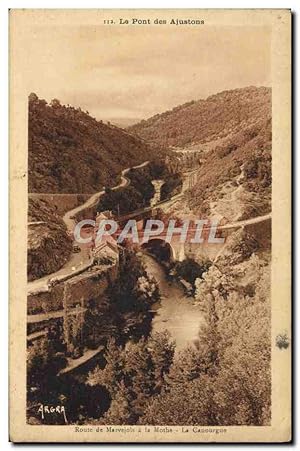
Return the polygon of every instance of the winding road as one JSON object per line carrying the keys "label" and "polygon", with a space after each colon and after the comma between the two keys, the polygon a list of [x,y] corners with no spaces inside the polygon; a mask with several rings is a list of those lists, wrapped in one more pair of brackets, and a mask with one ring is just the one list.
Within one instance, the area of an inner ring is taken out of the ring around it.
{"label": "winding road", "polygon": [[[63,219],[68,229],[68,230],[72,231],[76,221],[72,217],[76,215],[81,211],[87,208],[92,207],[97,204],[101,196],[105,194],[105,190],[96,193],[91,196],[86,202],[75,208],[67,212],[63,217]],[[138,169],[143,167],[149,164],[149,160],[142,163],[142,164],[123,170],[121,174],[121,181],[119,184],[112,188],[113,191],[117,190],[121,188],[129,186],[130,180],[125,175],[132,169]]]}
{"label": "winding road", "polygon": [[[81,252],[77,253],[72,253],[69,260],[57,271],[48,275],[30,282],[27,285],[29,293],[43,289],[47,290],[50,280],[64,276],[70,275],[86,268],[90,266],[91,262],[90,250],[86,244],[75,243],[81,248]],[[90,208],[97,204],[101,196],[105,194],[105,190],[103,190],[92,195],[87,201],[75,208],[65,213],[63,219],[69,232],[73,232],[75,225],[75,216],[83,210]],[[268,212],[268,214],[219,226],[218,229],[229,229],[241,227],[262,222],[271,219],[272,214]],[[132,169],[136,169],[141,168],[149,164],[149,160],[133,167],[124,169],[121,174],[121,181],[119,184],[112,188],[112,190],[117,190],[123,187],[129,186],[130,181],[125,175]],[[156,204],[157,207],[168,207],[173,203],[183,197],[184,191],[167,200],[161,201]],[[153,209],[153,207],[146,207],[124,216],[118,219],[130,219]]]}
{"label": "winding road", "polygon": [[[48,284],[52,278],[57,278],[71,274],[78,270],[83,269],[89,266],[91,262],[90,250],[86,244],[75,243],[80,247],[81,251],[78,253],[72,253],[68,261],[57,271],[35,280],[27,283],[27,292],[30,293],[44,289],[48,290]],[[101,196],[105,194],[104,190],[93,194],[87,201],[75,208],[65,213],[63,219],[69,232],[72,233],[76,224],[75,216],[82,211],[88,208],[90,208],[97,204]],[[114,191],[130,185],[130,180],[125,175],[132,169],[139,169],[149,164],[149,160],[138,165],[124,169],[121,173],[121,182],[111,189]],[[35,225],[32,223],[27,224],[30,226]]]}

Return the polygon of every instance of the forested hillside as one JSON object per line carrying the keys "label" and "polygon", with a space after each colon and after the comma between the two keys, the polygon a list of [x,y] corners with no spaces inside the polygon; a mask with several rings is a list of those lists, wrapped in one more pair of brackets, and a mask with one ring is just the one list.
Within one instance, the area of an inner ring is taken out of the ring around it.
{"label": "forested hillside", "polygon": [[246,128],[256,124],[259,120],[268,118],[271,113],[271,89],[264,87],[248,87],[244,88],[226,91],[213,95],[204,100],[192,101],[182,105],[175,107],[171,110],[154,116],[147,120],[142,121],[132,126],[128,127],[129,131],[135,133],[147,141],[166,146],[170,146],[185,147],[200,143],[205,144],[217,140],[232,136],[242,128]]}
{"label": "forested hillside", "polygon": [[29,181],[28,192],[75,193],[90,193],[98,191],[105,185],[115,185],[123,169],[150,159],[157,154],[157,146],[150,146],[140,139],[115,126],[98,121],[82,110],[60,104],[59,100],[54,100],[49,104],[44,100],[38,98],[34,93],[29,96],[29,121],[28,125],[29,141],[29,155],[28,159]]}
{"label": "forested hillside", "polygon": [[188,192],[186,198],[189,206],[195,214],[223,217],[229,221],[233,219],[244,219],[266,213],[271,210],[271,202],[272,126],[271,89],[263,87],[250,87],[218,93],[203,100],[189,102],[128,128],[133,132],[145,139],[157,144],[179,148],[188,155],[191,150],[200,152],[201,164],[198,173],[196,185]]}

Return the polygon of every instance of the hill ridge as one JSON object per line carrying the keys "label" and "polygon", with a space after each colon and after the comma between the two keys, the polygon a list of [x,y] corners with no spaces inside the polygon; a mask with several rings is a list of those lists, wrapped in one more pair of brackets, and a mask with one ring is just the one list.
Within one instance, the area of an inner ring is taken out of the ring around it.
{"label": "hill ridge", "polygon": [[171,147],[188,147],[200,143],[206,143],[218,139],[225,138],[238,129],[241,123],[242,127],[254,125],[260,119],[271,117],[271,88],[265,87],[248,86],[244,88],[238,88],[230,90],[226,90],[209,96],[205,99],[193,100],[177,106],[172,109],[160,114],[157,114],[126,129],[134,133],[152,143],[159,145]]}
{"label": "hill ridge", "polygon": [[115,185],[119,180],[120,174],[123,169],[143,162],[150,159],[158,154],[158,146],[151,146],[143,140],[126,129],[122,129],[108,123],[106,124],[90,116],[88,111],[84,112],[69,105],[61,105],[58,99],[53,99],[50,104],[32,93],[29,97],[28,128],[28,162],[29,178],[28,191],[32,193],[46,192],[57,193],[91,193],[99,191],[101,187]]}

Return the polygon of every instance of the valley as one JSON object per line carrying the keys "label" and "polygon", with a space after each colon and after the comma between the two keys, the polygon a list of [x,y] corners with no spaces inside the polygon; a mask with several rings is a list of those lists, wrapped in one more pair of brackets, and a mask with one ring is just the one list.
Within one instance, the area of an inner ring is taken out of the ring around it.
{"label": "valley", "polygon": [[[229,364],[242,387],[249,374],[241,374],[241,367],[249,368],[256,361],[258,371],[265,375],[261,382],[262,406],[269,404],[269,323],[265,321],[269,314],[269,278],[271,243],[271,119],[270,89],[249,87],[221,93],[204,100],[189,103],[129,127],[126,131],[94,119],[80,110],[53,101],[49,105],[34,96],[30,98],[28,257],[28,287],[27,318],[29,423],[34,424],[39,421],[33,409],[38,398],[46,405],[64,396],[67,408],[76,405],[71,421],[101,424],[177,424],[187,420],[177,418],[178,405],[183,403],[180,393],[192,402],[193,390],[199,393],[204,390],[202,378],[206,378],[208,390],[220,392],[219,385],[229,378],[229,384],[224,392],[228,404],[231,397],[231,378],[222,370]],[[102,243],[81,244],[74,241],[74,226],[83,219],[95,220],[94,235],[102,219],[115,219],[121,227],[129,220],[135,220],[142,232],[147,221],[152,218],[167,222],[173,218],[178,225],[185,219],[219,220],[217,232],[226,242],[217,245],[182,242],[176,238],[169,243],[154,235],[146,245],[126,241],[120,246],[112,235]],[[245,395],[248,412],[236,406],[241,424],[268,424],[268,410],[252,411],[250,396]],[[82,397],[95,390],[93,405],[78,406],[71,392],[64,385],[67,380]],[[233,363],[230,356],[244,339],[247,344],[247,364],[242,356]],[[204,399],[199,413],[204,424],[217,424],[205,417],[207,410]],[[129,407],[120,413],[117,406],[122,402]],[[70,161],[70,154],[79,162],[76,168]],[[260,326],[259,334],[254,329],[254,317]],[[44,387],[52,387],[50,401]],[[118,374],[117,360],[122,368]]]}

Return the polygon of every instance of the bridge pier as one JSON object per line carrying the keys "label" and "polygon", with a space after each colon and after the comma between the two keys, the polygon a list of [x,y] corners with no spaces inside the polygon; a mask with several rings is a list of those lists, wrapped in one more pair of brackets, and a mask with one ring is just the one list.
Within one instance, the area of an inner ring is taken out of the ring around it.
{"label": "bridge pier", "polygon": [[180,262],[184,260],[185,258],[185,245],[184,243],[180,243],[180,244],[177,250],[176,260]]}

